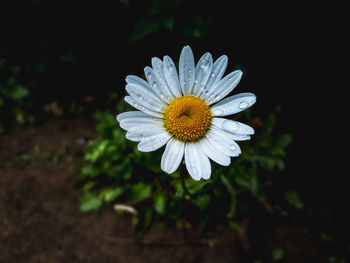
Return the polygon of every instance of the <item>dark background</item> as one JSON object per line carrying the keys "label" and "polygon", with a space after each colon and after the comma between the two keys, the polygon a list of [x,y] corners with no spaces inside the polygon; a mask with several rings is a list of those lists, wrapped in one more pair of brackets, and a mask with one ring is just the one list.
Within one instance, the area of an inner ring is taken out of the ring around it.
{"label": "dark background", "polygon": [[[218,1],[205,3],[200,1],[129,1],[101,1],[97,2],[75,1],[48,2],[37,0],[30,1],[10,1],[2,9],[2,31],[1,44],[2,50],[11,61],[32,66],[29,78],[35,78],[36,84],[30,91],[36,101],[34,108],[40,112],[43,104],[57,100],[60,104],[81,103],[86,96],[92,96],[94,100],[89,107],[104,107],[110,92],[117,92],[119,98],[124,96],[125,77],[129,74],[142,75],[144,66],[150,65],[151,57],[169,55],[176,61],[183,46],[189,44],[193,49],[196,60],[206,51],[212,52],[214,59],[223,54],[229,55],[228,71],[238,68],[243,69],[244,75],[237,92],[254,92],[259,100],[253,108],[262,116],[280,105],[282,110],[280,115],[278,129],[292,133],[295,138],[289,153],[289,171],[301,186],[323,198],[325,192],[330,191],[338,195],[342,192],[337,190],[342,177],[334,166],[332,171],[325,169],[332,156],[332,143],[326,141],[331,132],[326,128],[333,121],[329,119],[332,106],[327,107],[328,91],[335,91],[336,87],[328,82],[331,68],[329,57],[334,48],[330,40],[329,27],[330,8],[318,4],[291,2],[282,4],[277,2],[249,3]],[[140,39],[133,40],[135,27],[143,20],[159,21],[172,17],[172,29],[161,26]]]}
{"label": "dark background", "polygon": [[[32,110],[38,114],[45,103],[56,101],[64,108],[73,103],[84,105],[86,98],[90,96],[94,100],[88,104],[87,110],[107,107],[108,96],[115,91],[119,99],[124,96],[125,77],[129,74],[142,75],[144,66],[150,65],[151,57],[169,55],[177,62],[182,46],[190,45],[197,61],[204,52],[209,51],[215,59],[225,53],[229,58],[228,71],[238,68],[243,70],[244,76],[236,91],[241,92],[254,92],[257,96],[257,102],[254,106],[254,111],[263,116],[281,106],[278,122],[277,132],[289,132],[295,137],[288,153],[286,172],[290,185],[300,190],[306,205],[316,208],[306,217],[311,228],[317,228],[344,239],[349,236],[348,191],[345,182],[346,175],[340,167],[340,158],[335,157],[344,154],[331,145],[341,144],[340,132],[342,123],[337,124],[332,113],[332,94],[337,93],[337,87],[328,80],[329,70],[333,65],[329,60],[334,49],[329,29],[330,9],[317,3],[279,2],[263,2],[213,1],[206,3],[199,1],[62,1],[58,2],[33,0],[29,1],[9,1],[1,7],[1,37],[0,50],[13,62],[31,66],[27,78],[35,78],[35,84],[30,91],[35,103]],[[141,21],[168,21],[169,16],[172,24],[171,28],[161,25],[149,34],[135,40],[135,29]],[[313,225],[313,220],[318,220],[318,224]]]}

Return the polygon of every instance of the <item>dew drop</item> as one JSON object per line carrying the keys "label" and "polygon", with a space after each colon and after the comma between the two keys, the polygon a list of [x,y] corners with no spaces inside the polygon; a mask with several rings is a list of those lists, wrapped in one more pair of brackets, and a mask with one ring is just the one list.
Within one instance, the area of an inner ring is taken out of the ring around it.
{"label": "dew drop", "polygon": [[209,64],[209,60],[205,59],[203,59],[200,64],[201,68],[206,69],[208,68]]}
{"label": "dew drop", "polygon": [[230,149],[233,151],[237,148],[236,147],[235,145],[231,145]]}
{"label": "dew drop", "polygon": [[243,101],[241,103],[240,101],[239,107],[240,109],[244,109],[248,107],[249,104],[247,103],[249,102]]}
{"label": "dew drop", "polygon": [[212,78],[215,77],[215,73],[212,73],[211,76]]}
{"label": "dew drop", "polygon": [[148,79],[151,79],[152,75],[151,71],[150,73],[149,71],[147,74]]}
{"label": "dew drop", "polygon": [[157,83],[158,82],[154,81],[152,83],[153,88],[156,88],[157,87]]}
{"label": "dew drop", "polygon": [[219,109],[216,109],[212,112],[216,115],[220,115],[224,112],[223,111]]}
{"label": "dew drop", "polygon": [[188,72],[191,73],[193,71],[190,69],[188,69]]}
{"label": "dew drop", "polygon": [[171,71],[173,70],[173,66],[170,62],[167,66],[168,70]]}
{"label": "dew drop", "polygon": [[222,128],[228,131],[237,131],[238,127],[238,126],[237,122],[233,121],[225,120],[224,122],[223,120],[222,127]]}
{"label": "dew drop", "polygon": [[215,97],[216,100],[219,100],[221,97],[221,95],[217,94]]}

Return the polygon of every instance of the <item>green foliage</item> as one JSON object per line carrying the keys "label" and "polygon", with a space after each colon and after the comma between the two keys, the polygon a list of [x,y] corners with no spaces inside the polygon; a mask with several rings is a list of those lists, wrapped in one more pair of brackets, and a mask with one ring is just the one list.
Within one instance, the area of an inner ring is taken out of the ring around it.
{"label": "green foliage", "polygon": [[[137,150],[136,143],[125,139],[125,131],[119,127],[114,116],[109,113],[99,112],[94,115],[99,122],[97,129],[99,135],[90,144],[85,154],[84,164],[76,181],[83,187],[84,193],[80,201],[80,210],[89,211],[98,209],[105,203],[119,204],[132,207],[138,212],[134,222],[138,228],[148,227],[152,222],[174,223],[179,227],[191,224],[204,228],[218,221],[225,221],[231,226],[237,228],[239,224],[231,220],[245,212],[250,205],[247,200],[254,200],[258,203],[268,202],[267,192],[269,188],[273,187],[273,180],[285,167],[283,159],[286,155],[285,149],[292,141],[291,135],[285,134],[277,136],[273,132],[276,121],[277,111],[267,116],[266,120],[252,120],[248,111],[242,121],[249,124],[258,126],[262,123],[261,127],[256,128],[256,132],[251,141],[241,142],[242,156],[232,160],[232,164],[228,167],[219,166],[212,162],[212,175],[210,180],[193,181],[187,174],[182,181],[180,173],[187,172],[182,163],[178,171],[169,176],[160,170],[160,162],[163,149],[150,153],[142,153]],[[285,191],[283,196],[289,204],[297,208],[301,208],[302,204],[298,193]],[[125,111],[123,104],[118,104],[119,111]]]}
{"label": "green foliage", "polygon": [[131,37],[131,42],[133,43],[148,37],[156,38],[156,34],[161,30],[167,30],[172,31],[173,34],[185,35],[194,38],[207,37],[212,26],[212,18],[204,18],[204,16],[200,14],[189,14],[181,10],[186,6],[186,2],[182,0],[153,0],[148,3],[148,8],[146,8],[145,16],[140,19],[135,25]]}
{"label": "green foliage", "polygon": [[210,27],[211,22],[209,21],[205,21],[198,15],[193,15],[190,19],[189,23],[184,28],[184,30],[183,30],[186,35],[197,38],[204,37],[208,35]]}
{"label": "green foliage", "polygon": [[153,33],[158,31],[161,28],[169,29],[173,29],[174,23],[174,18],[171,16],[161,16],[163,17],[153,18],[145,18],[140,20],[135,27],[134,30],[131,40],[133,42],[135,42],[144,38]]}
{"label": "green foliage", "polygon": [[0,127],[0,134],[4,127],[2,127],[4,119],[13,119],[20,123],[25,123],[27,122],[32,123],[34,120],[34,116],[26,113],[25,109],[31,106],[32,101],[28,100],[29,93],[29,89],[21,82],[21,73],[26,69],[22,66],[8,62],[5,57],[0,57],[0,120],[1,118]]}

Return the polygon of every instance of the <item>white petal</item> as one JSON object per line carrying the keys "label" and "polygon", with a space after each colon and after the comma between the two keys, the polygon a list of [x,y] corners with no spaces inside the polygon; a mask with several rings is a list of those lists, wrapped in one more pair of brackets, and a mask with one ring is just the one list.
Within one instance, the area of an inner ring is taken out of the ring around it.
{"label": "white petal", "polygon": [[161,160],[161,169],[167,173],[170,174],[176,171],[182,160],[184,153],[185,143],[184,143],[173,138],[171,138],[167,144]]}
{"label": "white petal", "polygon": [[127,96],[123,99],[127,102],[132,106],[137,109],[149,115],[154,117],[161,118],[163,117],[163,114],[154,111],[144,106],[139,104],[135,99],[130,96]]}
{"label": "white petal", "polygon": [[168,132],[164,132],[164,133],[159,134],[149,137],[144,138],[137,146],[139,151],[144,152],[149,152],[154,151],[158,149],[167,143],[171,137],[169,133]]}
{"label": "white petal", "polygon": [[166,131],[162,125],[161,123],[156,124],[152,123],[153,124],[145,124],[136,126],[129,129],[126,135],[126,138],[133,141],[140,141],[148,137],[149,137],[166,132]]}
{"label": "white petal", "polygon": [[164,76],[163,73],[163,63],[159,58],[155,57],[153,57],[151,61],[153,69],[162,76]]}
{"label": "white petal", "polygon": [[201,145],[202,149],[207,156],[211,159],[217,163],[221,165],[226,166],[230,165],[231,161],[229,156],[225,155],[225,154],[218,150],[211,144],[207,138],[203,138],[199,143]]}
{"label": "white petal", "polygon": [[182,96],[182,93],[179,80],[178,74],[174,63],[170,57],[168,56],[164,56],[163,61],[163,70],[165,79],[170,89],[175,96],[178,97]]}
{"label": "white petal", "polygon": [[206,84],[205,89],[201,92],[200,97],[202,98],[206,97],[207,94],[212,92],[212,87],[216,85],[215,84],[219,82],[224,74],[225,71],[228,63],[228,59],[226,55],[224,55],[222,56],[216,60],[212,68],[212,71],[208,80]]}
{"label": "white petal", "polygon": [[177,96],[172,92],[172,90],[168,85],[166,80],[165,77],[163,69],[163,63],[159,58],[155,57],[153,58],[152,59],[152,66],[154,70],[154,71],[158,77],[158,78],[163,86],[166,87],[167,93],[171,98],[172,99],[173,99]]}
{"label": "white petal", "polygon": [[238,141],[250,140],[251,138],[251,136],[246,134],[229,134],[232,136],[233,140]]}
{"label": "white petal", "polygon": [[174,97],[174,96],[170,91],[165,81],[161,75],[151,68],[147,66],[144,70],[147,79],[150,87],[159,98],[166,103],[170,102]]}
{"label": "white petal", "polygon": [[141,78],[137,76],[132,75],[128,75],[126,78],[127,85],[128,84],[135,84],[140,85],[146,88],[147,89],[152,90],[148,83],[148,82]]}
{"label": "white petal", "polygon": [[212,69],[213,64],[213,60],[211,54],[208,52],[202,56],[197,64],[195,71],[195,79],[192,91],[192,95],[197,96],[203,91],[210,76]]}
{"label": "white petal", "polygon": [[219,102],[213,106],[212,105],[211,109],[213,116],[225,116],[234,114],[244,110],[248,108],[253,105],[256,101],[256,97],[254,94],[250,93],[241,93],[236,95],[227,98]]}
{"label": "white petal", "polygon": [[193,53],[190,47],[189,46],[185,46],[182,50],[179,61],[179,76],[181,88],[184,95],[188,95],[192,93],[191,92],[193,86],[195,75],[195,65]]}
{"label": "white petal", "polygon": [[218,150],[224,154],[228,156],[234,157],[239,155],[241,152],[239,145],[234,141],[233,137],[229,135],[230,134],[214,126],[213,125],[207,134],[206,137],[213,146]]}
{"label": "white petal", "polygon": [[132,118],[146,117],[150,115],[148,115],[140,111],[130,111],[128,112],[124,112],[117,115],[116,119],[120,122],[127,119]]}
{"label": "white petal", "polygon": [[155,93],[151,90],[145,88],[145,87],[135,84],[127,84],[126,86],[126,90],[133,99],[139,104],[144,106],[157,112],[161,112],[165,109],[166,105],[165,103],[161,101]]}
{"label": "white petal", "polygon": [[123,120],[119,122],[120,127],[126,130],[128,130],[134,127],[141,126],[150,125],[163,126],[163,122],[162,119],[152,117],[146,114],[145,113],[146,117],[135,117],[123,119]]}
{"label": "white petal", "polygon": [[239,70],[235,70],[237,71],[232,72],[223,78],[221,81],[214,85],[210,93],[207,94],[206,98],[204,98],[208,105],[215,103],[223,98],[231,92],[238,84],[242,76],[243,72]]}
{"label": "white petal", "polygon": [[222,129],[231,133],[235,133],[242,134],[250,135],[254,134],[254,129],[251,127],[247,125],[240,122],[227,119],[223,118],[214,117],[213,119],[212,117],[212,124],[213,124]]}
{"label": "white petal", "polygon": [[185,159],[186,167],[190,175],[193,179],[197,181],[201,179],[201,178],[208,179],[209,179],[211,172],[211,167],[210,162],[207,156],[203,151],[199,144],[197,143],[187,143],[185,146]]}

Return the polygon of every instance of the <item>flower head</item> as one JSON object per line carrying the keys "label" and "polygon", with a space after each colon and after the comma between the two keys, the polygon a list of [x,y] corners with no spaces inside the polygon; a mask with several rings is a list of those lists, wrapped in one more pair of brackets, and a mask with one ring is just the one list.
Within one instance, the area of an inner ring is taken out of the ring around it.
{"label": "flower head", "polygon": [[238,84],[242,76],[242,71],[236,70],[223,77],[227,64],[227,56],[223,55],[214,62],[210,53],[205,53],[196,65],[192,51],[189,46],[184,46],[180,56],[178,74],[174,63],[170,57],[164,56],[163,61],[158,58],[152,58],[152,66],[144,69],[147,81],[132,75],[126,77],[126,90],[130,96],[126,96],[125,100],[139,111],[132,111],[119,114],[117,118],[121,127],[127,131],[126,137],[130,140],[139,142],[138,150],[148,152],[156,150],[166,145],[161,161],[161,169],[169,174],[175,172],[184,157],[187,169],[190,175],[194,180],[209,179],[211,174],[211,167],[209,158],[219,164],[227,167],[231,162],[230,157],[238,156],[241,152],[240,147],[235,141],[248,140],[254,131],[251,127],[242,123],[221,117],[231,115],[242,111],[253,105],[257,99],[253,93],[242,93],[225,98]]}

